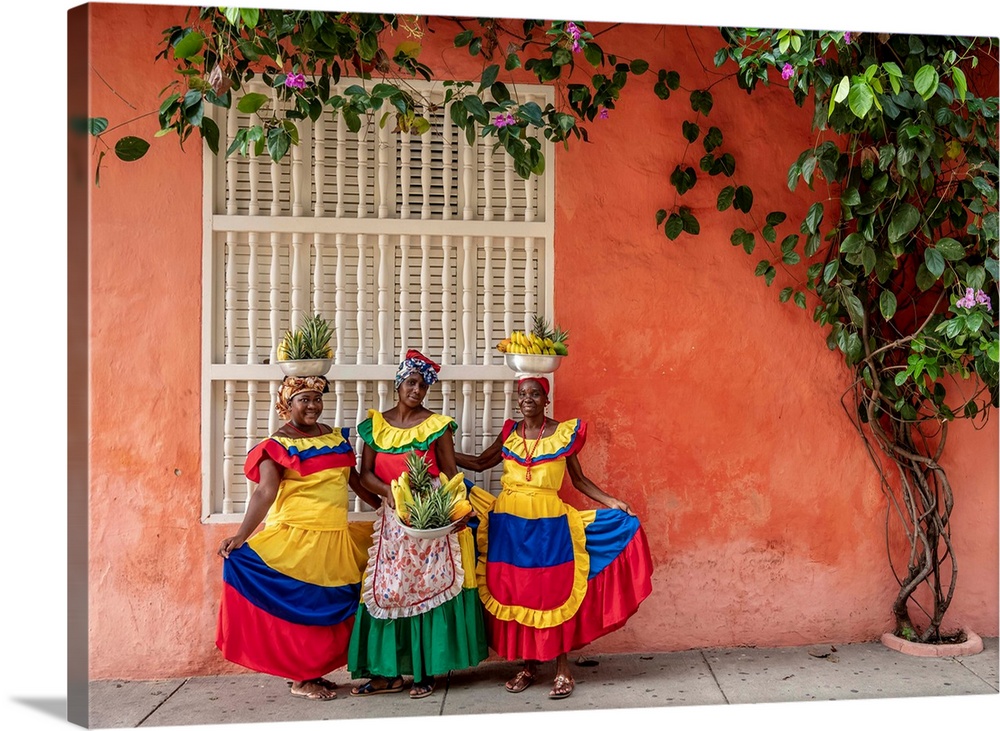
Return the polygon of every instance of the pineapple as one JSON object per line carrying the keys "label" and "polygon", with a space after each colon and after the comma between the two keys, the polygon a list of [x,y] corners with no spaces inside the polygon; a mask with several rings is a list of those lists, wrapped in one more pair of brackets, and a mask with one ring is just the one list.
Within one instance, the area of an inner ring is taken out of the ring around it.
{"label": "pineapple", "polygon": [[448,525],[453,522],[451,517],[457,498],[450,481],[435,485],[429,473],[429,466],[425,459],[412,449],[406,456],[406,471],[410,495],[402,510],[397,504],[397,513],[409,527],[420,530],[439,528]]}
{"label": "pineapple", "polygon": [[568,355],[568,340],[569,332],[560,328],[556,328],[552,336],[553,342],[553,348],[556,354],[565,356]]}
{"label": "pineapple", "polygon": [[287,331],[277,349],[277,356],[279,360],[294,360],[323,359],[332,357],[332,349],[329,343],[332,336],[332,330],[328,322],[317,314],[307,319],[300,327],[292,331]]}

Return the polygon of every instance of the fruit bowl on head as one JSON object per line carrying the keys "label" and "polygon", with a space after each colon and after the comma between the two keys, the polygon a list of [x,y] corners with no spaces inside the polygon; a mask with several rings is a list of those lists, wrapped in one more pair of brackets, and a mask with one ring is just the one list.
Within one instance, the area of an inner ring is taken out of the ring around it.
{"label": "fruit bowl on head", "polygon": [[528,375],[535,374],[549,374],[560,368],[561,360],[566,356],[556,355],[547,355],[516,353],[505,353],[505,362],[508,367],[520,374]]}
{"label": "fruit bowl on head", "polygon": [[286,376],[304,377],[311,376],[326,376],[332,365],[332,358],[317,359],[279,360],[278,364],[282,372]]}
{"label": "fruit bowl on head", "polygon": [[410,537],[417,539],[433,539],[442,537],[451,533],[454,528],[460,521],[460,519],[440,528],[424,529],[416,529],[399,522],[404,533]]}

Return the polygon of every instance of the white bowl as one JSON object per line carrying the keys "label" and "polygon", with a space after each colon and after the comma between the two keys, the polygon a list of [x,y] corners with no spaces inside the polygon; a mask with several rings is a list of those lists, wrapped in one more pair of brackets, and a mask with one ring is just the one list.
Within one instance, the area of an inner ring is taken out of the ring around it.
{"label": "white bowl", "polygon": [[278,364],[285,376],[296,376],[300,377],[313,376],[324,376],[330,369],[332,365],[332,359],[279,360]]}
{"label": "white bowl", "polygon": [[557,355],[547,355],[512,353],[504,353],[506,365],[513,370],[521,374],[541,374],[552,373],[560,367],[561,361],[565,356]]}
{"label": "white bowl", "polygon": [[453,528],[460,521],[456,521],[448,525],[440,528],[430,529],[415,529],[400,523],[401,527],[404,533],[409,536],[416,539],[433,539],[445,536],[452,532]]}

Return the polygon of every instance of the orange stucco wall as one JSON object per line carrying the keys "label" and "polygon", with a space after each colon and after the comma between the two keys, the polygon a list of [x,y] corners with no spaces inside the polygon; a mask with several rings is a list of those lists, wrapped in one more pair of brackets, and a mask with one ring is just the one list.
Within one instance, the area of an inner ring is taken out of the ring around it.
{"label": "orange stucco wall", "polygon": [[[728,244],[735,218],[714,214],[714,193],[697,189],[685,198],[701,217],[702,236],[671,242],[654,225],[654,211],[672,203],[667,177],[680,151],[680,123],[689,109],[685,98],[661,103],[647,78],[629,84],[611,118],[590,125],[591,143],[556,152],[555,321],[572,331],[573,355],[558,373],[556,418],[581,417],[591,422],[591,435],[581,460],[590,477],[634,506],[646,524],[655,562],[654,593],[625,628],[595,643],[593,651],[675,650],[728,645],[767,646],[869,640],[890,627],[889,607],[896,588],[886,560],[883,499],[872,467],[838,401],[849,376],[805,312],[776,301],[783,274],[769,290],[752,272],[757,259]],[[127,164],[107,158],[91,208],[90,646],[92,678],[147,678],[240,671],[220,659],[213,642],[222,566],[213,549],[232,526],[201,524],[200,394],[202,153],[194,137],[182,152],[172,137],[156,141],[142,162]],[[953,427],[946,461],[957,494],[953,528],[961,572],[950,622],[998,634],[998,499],[996,420],[978,432],[965,423]],[[157,92],[172,79],[169,63],[153,61],[163,29],[183,20],[184,7],[91,5],[92,111],[117,123],[158,107]],[[718,88],[711,120],[723,129],[761,210],[785,209],[793,220],[809,203],[802,191],[790,195],[783,183],[788,162],[812,141],[807,110],[798,110],[779,89],[752,97]],[[719,42],[714,30],[630,25],[608,32],[601,44],[680,71],[686,85],[703,84],[703,72],[687,50],[692,42],[709,60]],[[425,40],[428,65],[477,79],[479,65],[440,33]],[[157,127],[155,115],[122,130],[151,138]],[[564,497],[579,506],[594,507],[568,489]]]}

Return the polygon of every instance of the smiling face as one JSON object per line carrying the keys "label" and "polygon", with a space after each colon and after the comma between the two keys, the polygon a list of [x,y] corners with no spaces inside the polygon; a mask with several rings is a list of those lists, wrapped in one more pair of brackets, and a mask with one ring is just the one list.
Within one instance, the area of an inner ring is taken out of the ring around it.
{"label": "smiling face", "polygon": [[544,408],[550,402],[542,386],[538,381],[532,379],[528,379],[520,382],[517,393],[518,397],[518,405],[521,412],[525,417],[535,416],[544,413]]}
{"label": "smiling face", "polygon": [[289,402],[289,409],[291,416],[291,421],[300,426],[315,426],[323,410],[323,404],[322,393],[314,391],[304,391],[293,396]]}
{"label": "smiling face", "polygon": [[414,372],[406,376],[397,388],[397,394],[399,402],[412,409],[420,408],[428,390],[428,385],[424,380],[421,374]]}

